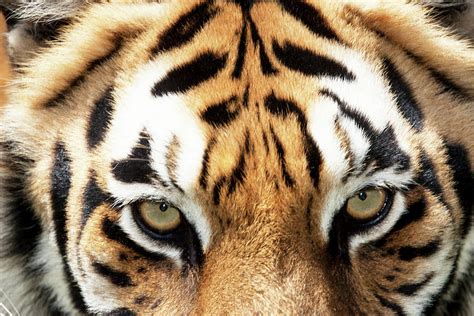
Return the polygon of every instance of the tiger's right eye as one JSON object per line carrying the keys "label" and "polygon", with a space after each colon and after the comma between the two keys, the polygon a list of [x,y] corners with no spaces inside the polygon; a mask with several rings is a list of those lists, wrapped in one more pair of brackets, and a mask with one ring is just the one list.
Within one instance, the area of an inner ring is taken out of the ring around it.
{"label": "tiger's right eye", "polygon": [[166,202],[144,201],[138,205],[138,214],[143,224],[149,229],[158,234],[164,234],[169,233],[178,228],[182,220],[181,217],[181,213],[178,209]]}

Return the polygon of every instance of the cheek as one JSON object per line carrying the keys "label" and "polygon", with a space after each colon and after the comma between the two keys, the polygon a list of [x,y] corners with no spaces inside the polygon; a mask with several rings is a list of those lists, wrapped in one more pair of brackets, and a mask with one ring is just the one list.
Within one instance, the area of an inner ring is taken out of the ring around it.
{"label": "cheek", "polygon": [[77,251],[77,269],[80,275],[78,279],[85,300],[92,308],[94,312],[108,312],[125,308],[131,311],[142,313],[149,313],[153,311],[176,311],[177,305],[185,313],[192,299],[194,290],[195,276],[190,272],[177,270],[174,264],[165,257],[150,254],[128,237],[117,224],[119,217],[117,212],[104,206],[99,206],[87,223],[82,232]]}

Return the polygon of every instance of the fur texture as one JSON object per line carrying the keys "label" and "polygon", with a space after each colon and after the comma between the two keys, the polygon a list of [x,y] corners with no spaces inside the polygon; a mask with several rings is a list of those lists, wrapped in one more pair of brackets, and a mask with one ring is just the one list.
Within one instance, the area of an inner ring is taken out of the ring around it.
{"label": "fur texture", "polygon": [[[0,121],[0,281],[20,313],[43,312],[134,314],[317,313],[325,315],[373,314],[417,315],[426,314],[468,314],[473,310],[472,271],[474,164],[474,58],[471,43],[452,34],[421,4],[376,0],[354,1],[166,1],[63,2],[60,8],[46,2],[4,3],[21,20],[10,26],[10,51],[17,67],[9,102]],[[142,203],[165,203],[179,210],[180,224],[166,234],[151,228],[140,211]],[[383,192],[384,200],[367,221],[350,216],[348,202],[369,190]],[[37,29],[49,32],[31,32],[33,20]],[[29,39],[29,48],[17,49]]]}

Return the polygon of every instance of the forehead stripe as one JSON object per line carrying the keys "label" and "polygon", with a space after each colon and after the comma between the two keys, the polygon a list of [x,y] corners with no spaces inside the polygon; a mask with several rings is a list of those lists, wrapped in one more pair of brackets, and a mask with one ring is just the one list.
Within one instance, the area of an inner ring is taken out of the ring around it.
{"label": "forehead stripe", "polygon": [[288,100],[277,98],[273,92],[265,99],[264,106],[272,114],[279,117],[286,118],[292,115],[296,118],[303,136],[305,153],[309,175],[312,180],[314,187],[317,187],[319,180],[319,169],[321,164],[322,158],[318,148],[314,140],[308,132],[306,117],[298,106],[294,103]]}
{"label": "forehead stripe", "polygon": [[114,58],[120,52],[123,45],[124,40],[123,35],[119,34],[112,40],[113,46],[109,52],[103,56],[91,61],[83,71],[68,83],[70,84],[62,90],[54,97],[49,101],[45,102],[46,106],[50,107],[59,105],[73,90],[84,82],[89,74],[101,66]]}
{"label": "forehead stripe", "polygon": [[414,96],[411,88],[402,76],[394,64],[389,59],[385,58],[383,61],[383,67],[385,71],[385,75],[389,83],[391,93],[394,95],[397,106],[403,116],[412,126],[416,131],[420,131],[423,127],[423,115]]}
{"label": "forehead stripe", "polygon": [[201,118],[207,123],[215,127],[221,127],[226,126],[230,123],[236,119],[240,112],[240,106],[234,104],[239,101],[236,96],[233,96],[228,99],[223,101],[216,104],[209,105],[206,109],[201,115]]}
{"label": "forehead stripe", "polygon": [[112,88],[108,88],[101,98],[96,101],[95,105],[90,117],[88,126],[87,131],[87,140],[89,148],[92,149],[94,148],[102,142],[105,136],[107,129],[110,124],[113,110],[112,104],[113,100],[112,94],[113,90]]}
{"label": "forehead stripe", "polygon": [[151,166],[151,156],[150,135],[145,131],[140,132],[140,138],[137,145],[133,148],[131,153],[127,159],[117,161],[113,161],[111,165],[112,173],[117,180],[127,183],[138,183],[151,184],[154,179],[159,181],[163,187],[168,187],[168,185]]}
{"label": "forehead stripe", "polygon": [[212,78],[225,67],[227,59],[227,55],[219,56],[211,52],[207,52],[199,55],[189,62],[179,66],[172,70],[162,79],[155,84],[152,89],[151,92],[153,96],[158,97],[173,93],[184,93]]}
{"label": "forehead stripe", "polygon": [[396,165],[396,171],[404,171],[409,169],[410,165],[410,158],[399,146],[393,129],[389,124],[380,133],[373,127],[368,118],[358,111],[350,108],[348,104],[343,101],[335,94],[327,89],[320,90],[320,95],[328,97],[334,101],[339,107],[344,117],[348,118],[354,121],[368,139],[370,143],[369,149],[360,168],[362,169],[370,165],[371,162],[376,162],[376,164],[371,171],[372,173],[378,170],[387,168]]}
{"label": "forehead stripe", "polygon": [[272,45],[275,55],[281,63],[290,69],[308,76],[326,76],[340,78],[349,81],[355,80],[355,75],[351,72],[342,64],[327,57],[316,54],[307,49],[298,47],[286,41],[283,46],[280,46],[278,42],[274,40]]}
{"label": "forehead stripe", "polygon": [[299,0],[279,0],[279,3],[285,11],[303,24],[313,33],[317,36],[320,36],[332,40],[339,41],[338,37],[330,27],[327,22],[316,8],[309,4]]}
{"label": "forehead stripe", "polygon": [[55,144],[54,155],[54,160],[52,168],[51,181],[51,198],[53,213],[53,219],[55,230],[56,240],[63,263],[64,270],[67,280],[71,297],[75,306],[80,312],[85,313],[86,309],[85,303],[78,286],[67,261],[67,250],[68,238],[67,234],[66,207],[71,185],[71,168],[70,166],[71,160],[67,151],[63,143],[59,142]]}
{"label": "forehead stripe", "polygon": [[161,37],[157,46],[150,52],[154,55],[177,48],[191,41],[197,33],[199,33],[206,24],[216,15],[217,11],[216,7],[211,7],[209,2],[205,2],[196,6],[189,12],[183,15],[168,29],[164,33]]}

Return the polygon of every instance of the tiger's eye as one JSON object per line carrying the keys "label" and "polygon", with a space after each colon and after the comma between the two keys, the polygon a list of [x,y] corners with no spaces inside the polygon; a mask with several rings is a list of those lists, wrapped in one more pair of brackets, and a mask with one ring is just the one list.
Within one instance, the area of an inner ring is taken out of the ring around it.
{"label": "tiger's eye", "polygon": [[166,233],[171,231],[177,228],[181,222],[181,216],[180,211],[176,208],[165,202],[158,202],[144,201],[139,206],[139,214],[145,224],[151,229],[160,233]]}
{"label": "tiger's eye", "polygon": [[347,201],[346,211],[348,215],[357,220],[368,220],[374,217],[381,211],[385,204],[387,196],[386,190],[382,189],[373,188],[360,191],[357,193]]}

